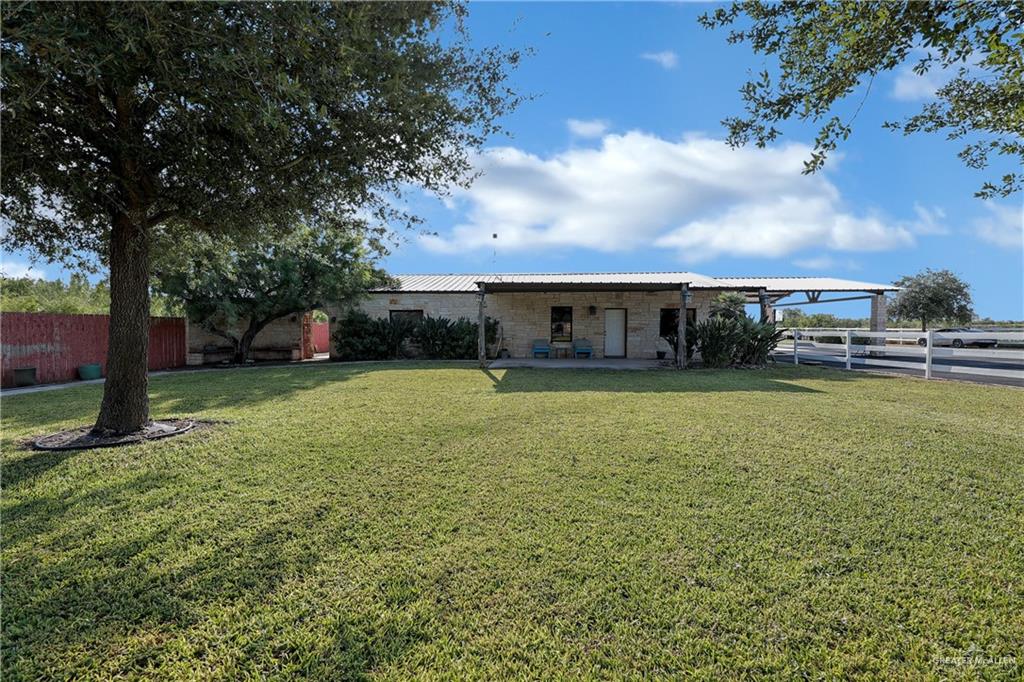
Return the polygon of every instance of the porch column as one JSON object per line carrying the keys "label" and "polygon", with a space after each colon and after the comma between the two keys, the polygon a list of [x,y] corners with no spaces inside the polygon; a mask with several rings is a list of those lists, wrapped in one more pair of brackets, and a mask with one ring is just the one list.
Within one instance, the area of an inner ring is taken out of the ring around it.
{"label": "porch column", "polygon": [[770,299],[765,288],[760,288],[758,293],[760,308],[760,321],[763,323],[772,321],[772,308]]}
{"label": "porch column", "polygon": [[479,288],[478,339],[478,360],[481,368],[486,368],[486,326],[485,303],[485,284],[480,282]]}
{"label": "porch column", "polygon": [[[869,323],[870,331],[875,332],[886,331],[887,327],[887,298],[883,292],[875,292],[871,299],[871,306]],[[869,345],[885,345],[885,339],[879,338],[872,338]]]}
{"label": "porch column", "polygon": [[685,369],[687,365],[686,352],[686,327],[687,305],[689,297],[688,283],[682,283],[680,290],[680,308],[677,325],[676,367],[680,369]]}

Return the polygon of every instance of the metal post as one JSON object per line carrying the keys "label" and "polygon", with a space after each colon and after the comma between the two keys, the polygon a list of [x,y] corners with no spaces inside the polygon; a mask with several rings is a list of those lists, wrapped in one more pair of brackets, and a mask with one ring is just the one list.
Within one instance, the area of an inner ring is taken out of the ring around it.
{"label": "metal post", "polygon": [[480,282],[479,289],[479,303],[478,326],[478,357],[480,368],[486,368],[486,327],[485,304],[485,285]]}
{"label": "metal post", "polygon": [[933,344],[933,330],[928,330],[926,336],[925,379],[932,379],[932,366]]}
{"label": "metal post", "polygon": [[845,333],[845,368],[850,371],[851,368],[851,331],[847,330]]}
{"label": "metal post", "polygon": [[758,292],[760,311],[760,321],[763,323],[770,322],[768,312],[768,296],[765,288],[760,288]]}
{"label": "metal post", "polygon": [[794,365],[799,365],[798,355],[798,351],[799,331],[794,329],[793,334],[793,341],[794,345],[793,354]]}
{"label": "metal post", "polygon": [[677,333],[676,366],[680,369],[685,369],[687,365],[686,352],[686,321],[687,299],[689,298],[688,283],[682,283],[680,290],[680,307],[679,316],[677,322]]}

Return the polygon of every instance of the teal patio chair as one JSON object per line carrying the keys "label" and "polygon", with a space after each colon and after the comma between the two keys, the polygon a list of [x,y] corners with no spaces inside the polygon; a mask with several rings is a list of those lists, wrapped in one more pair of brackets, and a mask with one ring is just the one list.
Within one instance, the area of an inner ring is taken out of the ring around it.
{"label": "teal patio chair", "polygon": [[550,358],[551,356],[551,350],[550,343],[543,339],[535,339],[532,343],[532,357],[535,358],[539,357]]}
{"label": "teal patio chair", "polygon": [[593,358],[593,343],[588,339],[580,339],[573,342],[573,358],[579,358],[584,357],[588,359]]}

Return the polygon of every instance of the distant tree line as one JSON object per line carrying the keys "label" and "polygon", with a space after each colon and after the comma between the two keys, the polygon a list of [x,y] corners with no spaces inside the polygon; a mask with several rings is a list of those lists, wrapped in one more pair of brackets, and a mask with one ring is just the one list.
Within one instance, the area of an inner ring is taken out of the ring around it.
{"label": "distant tree line", "polygon": [[[25,312],[67,314],[108,314],[110,305],[110,287],[106,278],[100,280],[93,285],[84,274],[74,273],[67,281],[25,277],[15,278],[0,276],[0,312]],[[156,316],[183,316],[183,307],[177,299],[151,291],[151,315]]]}

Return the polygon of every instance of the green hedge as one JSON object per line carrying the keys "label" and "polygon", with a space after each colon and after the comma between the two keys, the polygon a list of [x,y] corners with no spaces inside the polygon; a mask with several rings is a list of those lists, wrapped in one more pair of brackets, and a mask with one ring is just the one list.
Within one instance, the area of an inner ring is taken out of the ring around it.
{"label": "green hedge", "polygon": [[715,316],[694,325],[694,337],[696,348],[700,352],[702,364],[706,367],[719,368],[734,366],[765,366],[769,361],[771,352],[778,344],[782,337],[782,331],[777,328],[775,324],[758,322],[748,317],[730,318]]}
{"label": "green hedge", "polygon": [[[350,310],[339,322],[339,326],[332,336],[336,358],[345,361],[396,359],[408,357],[422,357],[432,359],[473,359],[477,357],[478,347],[478,324],[462,317],[456,320],[440,317],[425,317],[418,322],[412,322],[405,318],[387,319],[375,319],[360,310]],[[488,346],[494,345],[497,334],[497,321],[487,317],[486,326],[486,340]]]}

